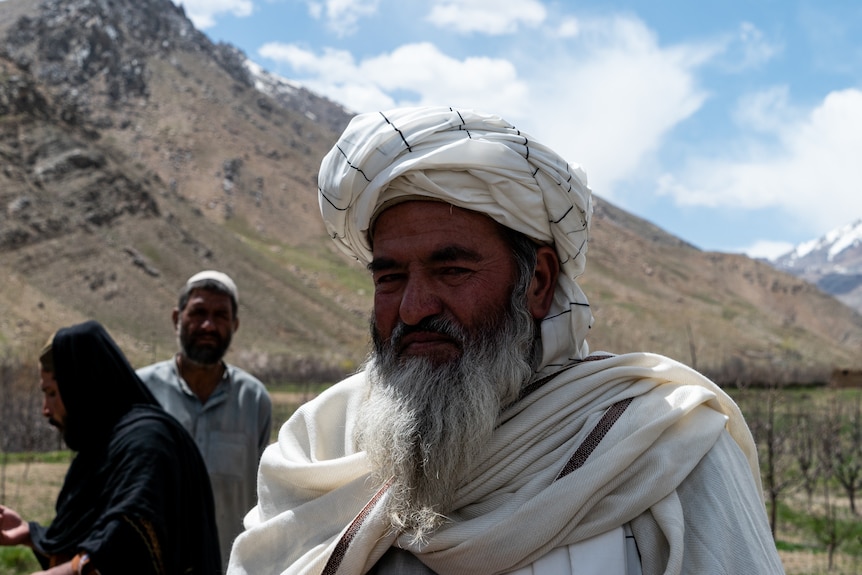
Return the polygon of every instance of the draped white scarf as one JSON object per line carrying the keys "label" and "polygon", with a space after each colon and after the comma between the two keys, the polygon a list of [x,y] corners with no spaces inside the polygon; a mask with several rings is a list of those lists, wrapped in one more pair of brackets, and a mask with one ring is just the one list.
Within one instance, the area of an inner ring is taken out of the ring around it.
{"label": "draped white scarf", "polygon": [[[247,529],[234,543],[228,574],[321,574],[334,555],[340,560],[334,574],[359,574],[369,569],[392,544],[408,549],[437,573],[504,573],[531,563],[554,548],[581,541],[628,522],[650,510],[661,531],[655,539],[666,541],[670,552],[665,574],[680,574],[683,551],[682,519],[674,491],[727,427],[749,461],[755,482],[760,486],[754,442],[736,405],[709,380],[679,363],[657,355],[638,353],[586,361],[564,370],[501,415],[498,430],[458,493],[453,520],[433,535],[424,547],[413,544],[410,537],[388,534],[381,500],[375,502],[376,488],[369,482],[369,465],[364,452],[354,452],[352,438],[355,416],[368,389],[363,372],[337,385],[303,407],[283,426],[278,439],[262,456],[259,479],[259,503],[245,518]],[[625,398],[635,398],[581,467],[555,482],[564,464],[610,406]],[[338,544],[350,532],[349,546]],[[352,532],[351,525],[359,515],[362,519]]]}
{"label": "draped white scarf", "polygon": [[541,244],[554,245],[562,266],[550,313],[541,324],[542,354],[539,372],[549,372],[569,360],[587,356],[586,334],[593,320],[587,299],[575,280],[584,272],[592,201],[584,172],[499,117],[471,111],[441,107],[437,108],[408,108],[356,116],[322,163],[319,176],[319,204],[328,231],[339,247],[366,264],[372,259],[368,232],[379,212],[396,201],[418,196],[445,201],[462,208],[486,214],[502,225],[522,233]]}
{"label": "draped white scarf", "polygon": [[[724,432],[725,425],[748,459],[754,481],[760,487],[755,445],[738,409],[728,397],[702,375],[672,360],[651,354],[633,354],[571,363],[587,356],[586,333],[593,320],[586,299],[575,280],[583,272],[592,204],[584,173],[498,117],[447,108],[421,108],[357,116],[322,163],[319,181],[321,210],[329,232],[340,247],[367,264],[371,257],[368,231],[379,211],[389,204],[419,195],[487,214],[501,224],[557,249],[562,268],[550,315],[542,322],[540,376],[554,376],[501,414],[496,432],[457,493],[453,518],[420,547],[407,535],[389,533],[384,515],[386,494],[370,482],[367,456],[353,449],[354,421],[368,390],[364,372],[334,386],[301,408],[280,430],[278,442],[265,450],[259,470],[259,504],[245,517],[246,530],[234,543],[228,570],[229,575],[318,574],[329,564],[337,574],[359,574],[368,570],[393,544],[407,549],[437,573],[504,573],[528,565],[555,548],[582,541],[650,513],[657,531],[648,533],[651,542],[667,544],[666,574],[680,574],[683,554],[683,518],[675,490]],[[611,406],[631,397],[630,404],[581,466],[557,481],[563,465]]]}

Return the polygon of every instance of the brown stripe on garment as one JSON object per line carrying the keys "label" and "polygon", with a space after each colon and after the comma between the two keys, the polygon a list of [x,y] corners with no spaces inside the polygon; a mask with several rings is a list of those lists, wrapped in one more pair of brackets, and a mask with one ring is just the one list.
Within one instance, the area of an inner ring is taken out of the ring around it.
{"label": "brown stripe on garment", "polygon": [[391,484],[391,480],[384,484],[353,520],[336,545],[323,570],[321,575],[334,575],[338,570],[345,556],[352,541],[364,523],[365,520],[382,497]]}
{"label": "brown stripe on garment", "polygon": [[574,453],[555,480],[559,480],[582,466],[604,437],[632,402],[634,398],[627,398],[613,404],[604,414],[600,420]]}

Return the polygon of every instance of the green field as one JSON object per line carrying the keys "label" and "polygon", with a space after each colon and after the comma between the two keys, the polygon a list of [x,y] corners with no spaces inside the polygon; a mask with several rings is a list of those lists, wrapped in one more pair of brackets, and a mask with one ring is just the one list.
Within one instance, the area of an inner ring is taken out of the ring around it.
{"label": "green field", "polygon": [[[847,485],[862,488],[862,390],[832,390],[820,387],[780,390],[756,389],[729,390],[742,409],[758,443],[768,510],[770,488],[776,491],[776,542],[788,575],[843,574],[862,573],[862,524],[858,511],[852,509]],[[0,501],[18,510],[28,519],[47,522],[52,518],[54,502],[71,455],[62,451],[48,453],[0,455]],[[326,388],[325,384],[286,384],[270,387],[274,401],[273,442],[280,426],[298,406]],[[39,569],[28,548],[0,548],[0,573],[7,575],[27,574]],[[816,473],[809,471],[810,483],[808,491],[803,470],[803,445],[808,445]],[[860,471],[854,480],[853,469]]]}

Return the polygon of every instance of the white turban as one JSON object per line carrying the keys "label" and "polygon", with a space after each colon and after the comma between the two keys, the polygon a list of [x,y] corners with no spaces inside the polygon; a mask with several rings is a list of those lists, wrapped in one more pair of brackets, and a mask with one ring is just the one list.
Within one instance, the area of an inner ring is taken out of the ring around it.
{"label": "white turban", "polygon": [[505,227],[518,231],[535,241],[555,248],[562,267],[550,312],[541,324],[542,351],[541,372],[587,355],[586,334],[593,320],[587,299],[575,280],[584,272],[592,205],[591,194],[583,171],[499,117],[471,111],[442,107],[400,109],[357,115],[322,162],[319,177],[319,205],[328,232],[342,250],[367,264],[372,258],[369,231],[377,215],[390,204],[407,199],[428,198],[486,214]]}

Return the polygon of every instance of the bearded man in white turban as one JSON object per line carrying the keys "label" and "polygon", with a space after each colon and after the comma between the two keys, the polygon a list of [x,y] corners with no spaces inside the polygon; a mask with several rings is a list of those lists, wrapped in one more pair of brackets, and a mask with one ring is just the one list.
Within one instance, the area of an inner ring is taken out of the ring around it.
{"label": "bearded man in white turban", "polygon": [[449,108],[419,108],[358,115],[323,161],[319,177],[320,208],[328,231],[338,245],[367,266],[374,280],[373,350],[364,369],[300,408],[261,458],[258,503],[245,518],[246,531],[234,542],[228,574],[493,574],[635,574],[784,573],[765,517],[755,445],[736,404],[707,378],[675,361],[653,354],[590,354],[585,338],[593,318],[586,298],[575,280],[584,271],[592,206],[584,172],[499,117]]}

